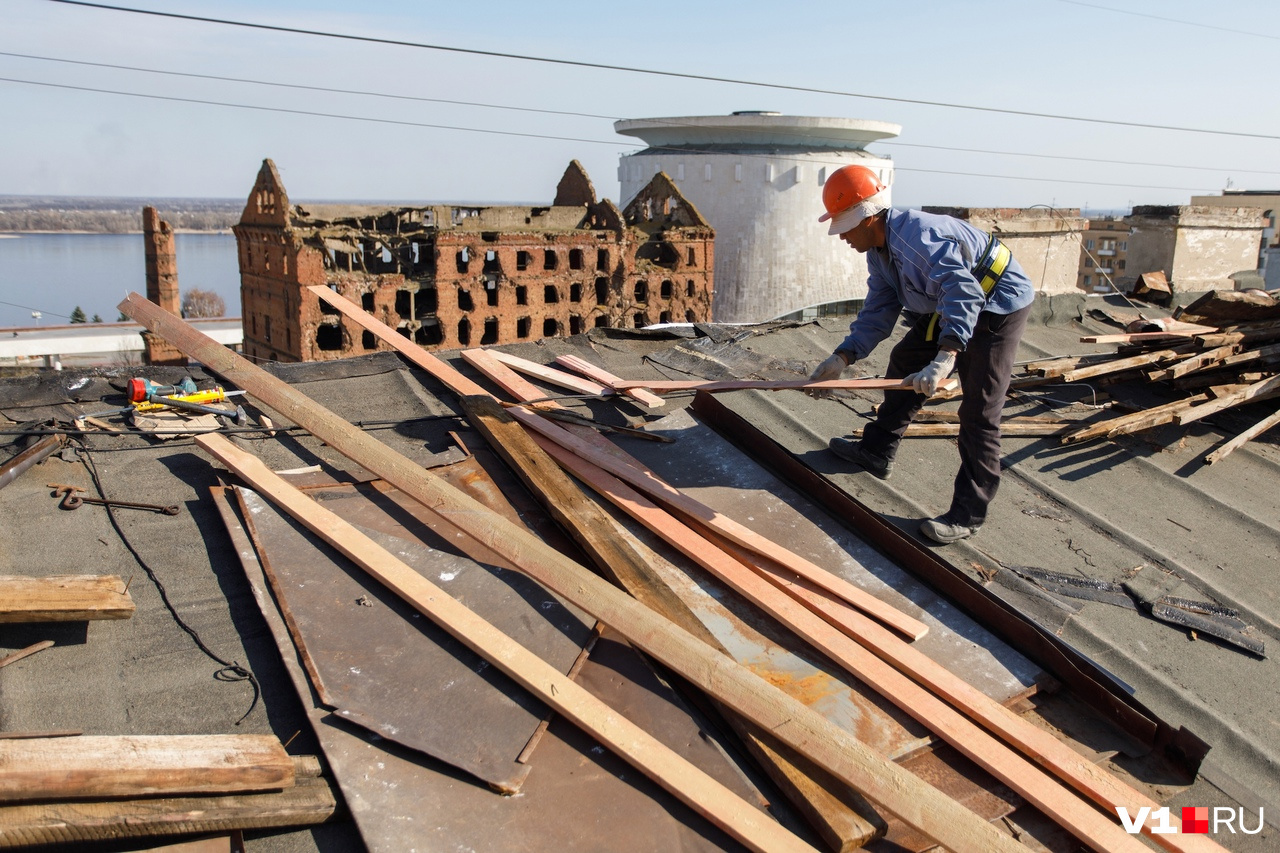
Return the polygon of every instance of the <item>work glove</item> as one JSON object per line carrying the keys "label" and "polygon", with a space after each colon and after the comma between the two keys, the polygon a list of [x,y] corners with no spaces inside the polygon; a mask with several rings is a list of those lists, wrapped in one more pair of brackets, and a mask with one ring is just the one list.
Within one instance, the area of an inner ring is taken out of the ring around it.
{"label": "work glove", "polygon": [[906,377],[903,381],[911,383],[917,393],[930,397],[936,393],[940,384],[949,376],[955,367],[956,359],[956,353],[946,350],[940,350],[931,363],[923,369]]}
{"label": "work glove", "polygon": [[[811,374],[809,378],[812,382],[835,380],[840,378],[844,370],[851,362],[846,361],[845,356],[840,353],[834,353],[818,365]],[[808,390],[807,393],[816,398],[827,398],[831,397],[831,392],[826,390]]]}

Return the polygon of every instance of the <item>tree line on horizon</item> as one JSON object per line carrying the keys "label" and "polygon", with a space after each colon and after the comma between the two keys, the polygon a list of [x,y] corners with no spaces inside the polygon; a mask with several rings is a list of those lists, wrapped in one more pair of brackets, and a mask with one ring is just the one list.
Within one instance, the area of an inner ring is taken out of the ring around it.
{"label": "tree line on horizon", "polygon": [[[0,232],[76,232],[99,233],[137,233],[143,231],[142,204],[133,210],[101,207],[58,207],[42,204],[23,207],[0,205]],[[161,218],[177,230],[196,231],[227,231],[238,222],[243,209],[243,202],[228,202],[222,204],[206,203],[190,209],[157,207]]]}
{"label": "tree line on horizon", "polygon": [[[198,288],[190,288],[183,293],[181,303],[181,316],[186,319],[215,318],[225,316],[225,302],[221,296],[215,292]],[[103,323],[101,316],[96,313],[89,319],[81,306],[76,304],[70,315],[69,320],[70,324]],[[130,319],[121,312],[115,322],[126,322]]]}

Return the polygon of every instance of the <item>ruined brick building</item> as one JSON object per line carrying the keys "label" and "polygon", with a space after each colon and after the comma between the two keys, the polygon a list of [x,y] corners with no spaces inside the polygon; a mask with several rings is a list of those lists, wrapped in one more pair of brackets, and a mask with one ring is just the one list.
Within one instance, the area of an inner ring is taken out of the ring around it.
{"label": "ruined brick building", "polygon": [[273,162],[265,160],[235,232],[238,247],[245,354],[252,358],[285,361],[313,361],[348,357],[387,348],[303,288],[317,284],[331,287],[420,345],[434,349],[508,343],[581,333],[592,327],[638,327],[661,322],[702,322],[710,320],[713,289],[714,231],[665,174],[660,173],[621,211],[609,199],[597,201],[593,186],[579,162],[571,162],[549,207],[436,205],[417,207],[291,205]]}

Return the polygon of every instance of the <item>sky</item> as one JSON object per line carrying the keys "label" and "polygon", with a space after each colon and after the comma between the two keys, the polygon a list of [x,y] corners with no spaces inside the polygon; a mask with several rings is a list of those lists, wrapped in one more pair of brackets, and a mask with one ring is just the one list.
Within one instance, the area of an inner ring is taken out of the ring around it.
{"label": "sky", "polygon": [[[1280,189],[1280,112],[1273,104],[1280,17],[1274,0],[1232,0],[1212,5],[1181,0],[976,0],[972,2],[657,2],[642,4],[508,1],[351,0],[104,0],[108,5],[385,40],[381,43],[154,16],[43,0],[0,0],[0,195],[245,198],[264,157],[275,161],[292,200],[449,201],[548,203],[568,162],[581,161],[601,196],[619,201],[618,161],[641,144],[612,130],[615,119],[729,114],[740,109],[900,123],[902,134],[867,149],[894,159],[896,206],[1051,207],[1122,211],[1139,204],[1187,204],[1193,195],[1240,189]],[[665,72],[655,74],[571,63]]]}

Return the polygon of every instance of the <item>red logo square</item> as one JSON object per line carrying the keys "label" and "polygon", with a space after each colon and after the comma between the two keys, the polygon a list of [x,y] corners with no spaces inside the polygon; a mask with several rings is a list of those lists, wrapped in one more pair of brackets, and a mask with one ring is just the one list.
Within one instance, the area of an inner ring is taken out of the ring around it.
{"label": "red logo square", "polygon": [[1207,834],[1209,832],[1208,807],[1183,807],[1181,816],[1182,824],[1182,833],[1186,834],[1193,833]]}

